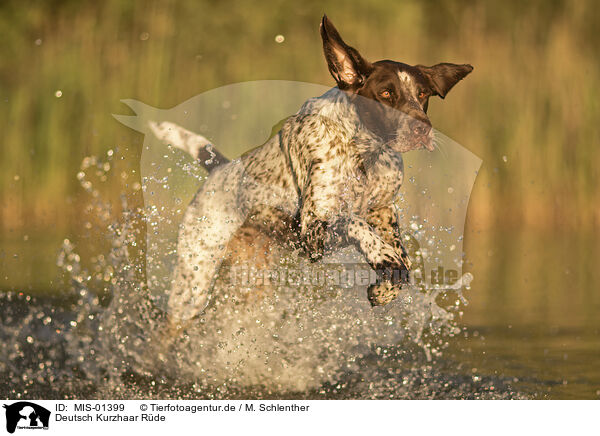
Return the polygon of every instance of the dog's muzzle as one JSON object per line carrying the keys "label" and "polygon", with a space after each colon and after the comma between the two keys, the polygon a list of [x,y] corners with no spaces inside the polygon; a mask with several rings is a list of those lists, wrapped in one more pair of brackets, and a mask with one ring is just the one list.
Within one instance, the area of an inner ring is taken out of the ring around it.
{"label": "dog's muzzle", "polygon": [[416,146],[415,148],[425,148],[430,151],[434,151],[433,139],[433,133],[432,126],[428,121],[424,121],[416,118],[412,118],[409,122],[409,126],[412,137],[414,142]]}

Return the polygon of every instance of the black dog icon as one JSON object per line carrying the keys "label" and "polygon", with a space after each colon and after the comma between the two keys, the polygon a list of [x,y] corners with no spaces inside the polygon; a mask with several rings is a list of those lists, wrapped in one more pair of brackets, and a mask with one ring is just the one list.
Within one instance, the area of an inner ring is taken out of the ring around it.
{"label": "black dog icon", "polygon": [[48,428],[50,415],[50,411],[34,403],[24,401],[15,403],[11,405],[2,405],[6,410],[6,428],[9,433],[13,433],[21,420],[25,420],[26,421],[20,424],[25,427],[31,427]]}

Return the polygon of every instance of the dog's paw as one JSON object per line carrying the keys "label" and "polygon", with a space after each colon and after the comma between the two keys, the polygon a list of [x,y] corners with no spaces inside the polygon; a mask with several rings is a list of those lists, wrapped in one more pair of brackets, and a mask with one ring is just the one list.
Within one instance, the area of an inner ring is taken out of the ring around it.
{"label": "dog's paw", "polygon": [[401,255],[395,251],[392,247],[385,246],[378,252],[372,253],[369,257],[369,262],[373,267],[376,271],[381,270],[392,268],[396,268],[403,267],[404,263]]}
{"label": "dog's paw", "polygon": [[309,225],[306,231],[301,235],[303,248],[309,256],[311,261],[315,262],[321,259],[324,253],[327,237],[327,223],[323,221],[315,221]]}
{"label": "dog's paw", "polygon": [[407,262],[403,259],[402,255],[395,251],[387,250],[382,252],[378,253],[377,260],[379,262],[370,264],[377,274],[378,279],[377,283],[380,283],[388,281],[394,284],[405,283],[409,281],[409,274],[410,260],[407,267]]}
{"label": "dog's paw", "polygon": [[367,291],[367,296],[371,306],[383,306],[389,303],[394,300],[397,296],[401,288],[399,285],[394,285],[389,282],[383,282],[383,283],[371,285]]}

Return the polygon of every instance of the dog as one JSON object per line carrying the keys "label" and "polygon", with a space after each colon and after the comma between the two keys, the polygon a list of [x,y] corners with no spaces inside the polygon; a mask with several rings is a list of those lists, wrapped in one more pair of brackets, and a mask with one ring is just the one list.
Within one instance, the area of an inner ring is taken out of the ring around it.
{"label": "dog", "polygon": [[351,245],[355,247],[375,271],[387,273],[368,289],[367,298],[373,306],[388,304],[396,297],[411,268],[411,262],[403,245],[394,203],[403,181],[403,153],[415,149],[434,151],[434,134],[427,113],[429,97],[438,96],[443,99],[456,84],[474,69],[470,64],[441,63],[430,67],[385,60],[370,63],[355,49],[345,43],[328,17],[323,16],[320,29],[325,59],[337,86],[321,96],[307,100],[298,112],[286,120],[280,130],[266,143],[231,162],[202,137],[166,123],[154,124],[153,129],[159,138],[176,144],[191,154],[209,171],[209,175],[185,212],[178,237],[176,263],[168,305],[169,322],[178,329],[206,308],[215,279],[228,248],[250,230],[249,240],[260,234],[277,239],[295,235],[303,251],[314,261],[320,259],[326,250]]}

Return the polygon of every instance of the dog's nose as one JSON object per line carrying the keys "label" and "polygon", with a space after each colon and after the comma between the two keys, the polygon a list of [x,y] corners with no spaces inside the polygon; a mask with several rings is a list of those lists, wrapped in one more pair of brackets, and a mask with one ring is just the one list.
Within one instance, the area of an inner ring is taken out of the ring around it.
{"label": "dog's nose", "polygon": [[417,119],[413,119],[410,123],[410,127],[413,134],[421,136],[423,136],[427,135],[430,131],[432,126],[430,124]]}

